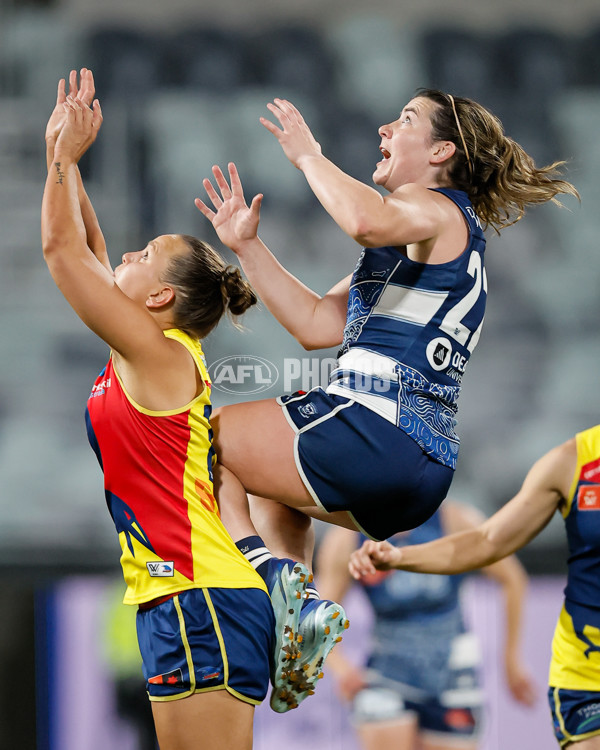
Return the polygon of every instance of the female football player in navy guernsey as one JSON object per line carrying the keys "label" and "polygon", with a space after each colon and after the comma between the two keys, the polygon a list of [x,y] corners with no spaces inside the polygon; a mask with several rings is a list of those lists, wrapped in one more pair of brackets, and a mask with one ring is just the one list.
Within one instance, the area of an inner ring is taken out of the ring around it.
{"label": "female football player in navy guernsey", "polygon": [[[226,312],[239,315],[257,300],[237,268],[227,265],[211,247],[187,235],[163,235],[149,242],[143,250],[123,254],[122,262],[112,273],[102,233],[81,180],[77,162],[95,140],[102,118],[91,72],[83,68],[79,85],[73,70],[67,98],[64,79],[59,84],[57,103],[46,128],[48,175],[42,205],[42,240],[44,256],[55,282],[81,319],[112,348],[110,360],[94,384],[86,413],[89,438],[104,471],[106,500],[121,542],[127,604],[138,605],[137,629],[145,676],[161,750],[222,750],[251,748],[254,707],[266,696],[275,619],[264,581],[235,546],[220,519],[213,489],[213,450],[210,423],[210,384],[200,342]],[[214,475],[215,484],[226,482],[227,469]]]}
{"label": "female football player in navy guernsey", "polygon": [[[354,271],[321,298],[283,268],[257,235],[262,194],[255,196],[247,206],[235,164],[228,164],[228,180],[218,166],[212,167],[216,186],[206,178],[203,183],[211,206],[197,198],[196,207],[211,221],[220,240],[235,252],[249,280],[271,313],[307,350],[341,345],[338,364],[327,387],[283,397],[222,407],[212,416],[218,460],[234,474],[252,497],[251,515],[261,535],[245,537],[234,511],[237,501],[223,495],[224,524],[250,560],[264,562],[264,539],[273,554],[309,563],[312,552],[311,517],[355,529],[376,540],[419,525],[431,516],[447,494],[456,464],[459,443],[454,425],[462,375],[481,334],[487,289],[484,261],[484,230],[488,225],[498,230],[520,219],[528,205],[545,203],[561,193],[578,194],[573,186],[560,178],[560,162],[539,169],[520,146],[504,135],[500,121],[476,102],[437,91],[421,90],[403,109],[398,119],[379,128],[381,158],[372,179],[387,195],[352,178],[327,159],[299,111],[288,100],[276,99],[267,105],[277,123],[261,117],[262,125],[277,139],[291,163],[302,171],[315,195],[340,228],[365,248]],[[314,674],[308,643],[330,605],[314,596],[301,609],[298,622],[286,623],[303,638],[303,651],[299,662],[307,674]],[[282,692],[292,690],[300,701],[308,692],[285,667],[275,678]]]}

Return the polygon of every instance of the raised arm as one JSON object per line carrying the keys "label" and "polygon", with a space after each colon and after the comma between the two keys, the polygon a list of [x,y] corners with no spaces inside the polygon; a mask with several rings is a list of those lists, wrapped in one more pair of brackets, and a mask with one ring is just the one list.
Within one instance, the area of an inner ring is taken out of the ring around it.
{"label": "raised arm", "polygon": [[568,495],[576,464],[576,447],[574,438],[552,450],[536,462],[530,470],[518,494],[491,517],[474,529],[453,534],[426,544],[401,548],[394,548],[386,542],[379,543],[368,541],[353,554],[350,564],[351,574],[358,579],[379,569],[395,568],[427,573],[450,574],[465,572],[486,566],[509,555],[524,546],[545,527],[558,507]]}
{"label": "raised arm", "polygon": [[[89,248],[103,265],[112,273],[104,237],[91,202],[84,187],[79,169],[77,166],[77,190],[80,207],[86,233],[86,241]],[[57,139],[66,121],[66,115],[64,105],[66,101],[66,84],[65,79],[59,79],[56,104],[47,124],[45,136],[47,169],[49,169],[54,160],[54,153]],[[74,98],[78,97],[85,105],[90,106],[94,98],[95,86],[92,71],[83,67],[80,72],[80,83],[78,84],[77,71],[71,70],[69,77],[69,95]]]}
{"label": "raised arm", "polygon": [[[523,607],[528,581],[527,574],[516,556],[512,555],[483,568],[481,572],[500,585],[502,593],[505,627],[505,635],[503,657],[504,667],[507,685],[514,699],[526,705],[532,705],[537,693],[535,684],[524,665],[521,648]],[[452,501],[446,501],[442,506],[444,529],[449,534],[475,529],[485,521],[485,517],[478,511],[471,507]]]}
{"label": "raised arm", "polygon": [[384,197],[375,189],[355,179],[344,172],[322,154],[321,148],[297,108],[288,100],[276,99],[266,106],[279,122],[280,128],[265,117],[259,119],[264,127],[276,137],[286,155],[292,164],[302,171],[316,197],[344,232],[364,247],[401,246],[416,243],[434,243],[447,226],[449,217],[453,217],[452,223],[458,222],[460,218],[450,206],[422,185],[412,184],[403,185]]}
{"label": "raised arm", "polygon": [[350,275],[341,281],[322,297],[307,287],[281,265],[257,234],[260,216],[261,194],[254,197],[249,207],[245,201],[242,185],[235,164],[229,163],[229,184],[219,167],[212,167],[218,191],[207,178],[202,182],[214,209],[214,211],[199,198],[194,202],[203,215],[210,220],[220,240],[235,252],[249,281],[260,298],[277,320],[307,349],[327,348],[341,344],[345,324],[350,282]]}
{"label": "raised arm", "polygon": [[87,243],[87,232],[78,193],[79,177],[77,165],[80,158],[95,140],[102,121],[100,103],[95,99],[92,110],[80,100],[69,97],[66,103],[67,119],[57,139],[53,161],[50,165],[42,203],[42,244],[45,260],[58,287],[84,323],[109,344],[115,352],[130,361],[157,366],[159,350],[164,350],[164,335],[150,313],[123,293],[116,284],[114,277],[94,254]]}

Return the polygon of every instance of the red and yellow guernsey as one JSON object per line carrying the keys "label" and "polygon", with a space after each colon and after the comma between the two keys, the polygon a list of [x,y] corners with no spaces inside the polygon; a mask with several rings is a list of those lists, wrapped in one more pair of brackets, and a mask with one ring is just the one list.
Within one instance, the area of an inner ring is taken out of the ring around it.
{"label": "red and yellow guernsey", "polygon": [[115,369],[112,357],[95,382],[87,404],[86,417],[88,437],[103,470],[106,501],[117,530],[122,550],[121,562],[127,587],[124,603],[138,604],[187,589],[205,587],[266,589],[263,581],[239,551],[222,524],[213,491],[212,465],[215,457],[212,443],[210,381],[200,343],[179,329],[169,329],[164,335],[181,343],[191,354],[205,384],[203,393],[181,409],[166,411],[150,411],[137,404],[127,393]]}

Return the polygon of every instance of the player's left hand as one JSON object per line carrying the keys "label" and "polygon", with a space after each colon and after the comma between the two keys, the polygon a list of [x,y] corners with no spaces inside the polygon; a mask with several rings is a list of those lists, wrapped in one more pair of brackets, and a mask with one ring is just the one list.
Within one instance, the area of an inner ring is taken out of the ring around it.
{"label": "player's left hand", "polygon": [[321,146],[316,140],[298,109],[290,102],[283,99],[275,98],[273,102],[266,105],[269,111],[276,117],[280,124],[280,128],[265,117],[260,118],[261,124],[277,138],[285,154],[292,164],[301,170],[303,158],[321,155]]}

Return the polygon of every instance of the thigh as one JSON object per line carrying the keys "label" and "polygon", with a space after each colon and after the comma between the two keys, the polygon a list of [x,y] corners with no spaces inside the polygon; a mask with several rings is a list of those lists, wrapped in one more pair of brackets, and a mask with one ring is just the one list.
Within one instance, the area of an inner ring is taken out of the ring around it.
{"label": "thigh", "polygon": [[218,460],[238,478],[248,493],[276,500],[294,507],[315,505],[297,470],[294,454],[295,433],[288,423],[281,407],[275,399],[269,399],[226,406],[215,410],[211,418]]}
{"label": "thigh", "polygon": [[600,735],[595,735],[586,739],[578,741],[568,742],[561,747],[565,748],[569,748],[571,750],[600,750]]}
{"label": "thigh", "polygon": [[225,690],[213,692],[198,693],[180,700],[152,704],[153,713],[158,740],[161,750],[232,750],[252,750],[254,706],[237,699]]}
{"label": "thigh", "polygon": [[455,737],[446,737],[442,735],[437,737],[422,735],[420,739],[420,750],[476,750],[478,745],[477,741],[473,739],[458,739]]}
{"label": "thigh", "polygon": [[403,718],[387,722],[377,722],[360,724],[355,727],[364,750],[380,750],[389,748],[395,750],[415,750],[417,746],[417,722],[415,717],[407,715]]}
{"label": "thigh", "polygon": [[355,697],[352,703],[352,722],[356,729],[365,750],[381,750],[381,748],[393,748],[397,750],[412,750],[416,747],[417,729],[417,714],[408,707],[399,691],[385,687],[375,685],[361,690]]}

